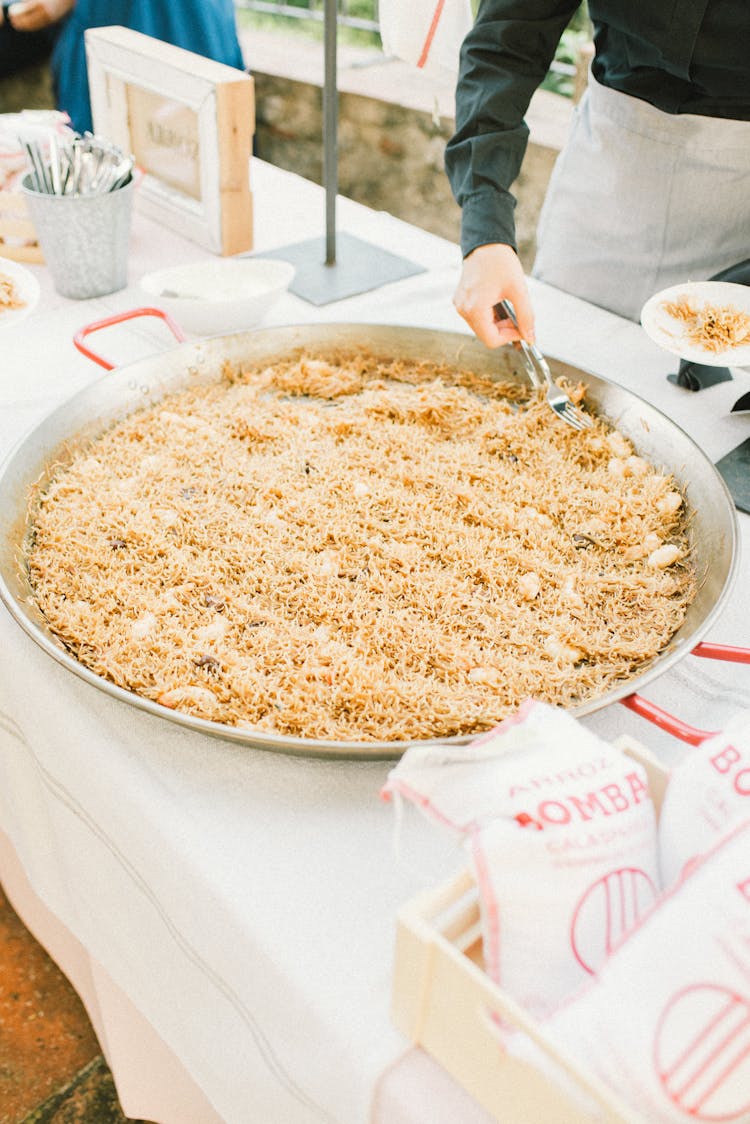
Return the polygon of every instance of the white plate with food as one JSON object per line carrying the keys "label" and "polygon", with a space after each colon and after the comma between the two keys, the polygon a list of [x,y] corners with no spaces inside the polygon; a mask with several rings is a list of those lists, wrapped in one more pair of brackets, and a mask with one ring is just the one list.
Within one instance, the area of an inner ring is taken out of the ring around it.
{"label": "white plate with food", "polygon": [[641,311],[641,323],[650,338],[661,347],[685,359],[706,365],[725,366],[750,366],[750,286],[726,282],[705,281],[682,283],[660,291],[648,300]]}
{"label": "white plate with food", "polygon": [[0,257],[0,328],[11,326],[30,314],[38,303],[41,288],[36,278],[29,270],[12,260]]}

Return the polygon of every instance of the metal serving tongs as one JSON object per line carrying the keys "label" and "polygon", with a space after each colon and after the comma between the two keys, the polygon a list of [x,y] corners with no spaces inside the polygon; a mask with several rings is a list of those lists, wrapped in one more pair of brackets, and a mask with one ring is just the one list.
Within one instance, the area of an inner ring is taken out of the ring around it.
{"label": "metal serving tongs", "polygon": [[[559,417],[573,428],[577,430],[593,427],[593,420],[573,403],[568,394],[555,383],[545,357],[538,348],[521,337],[518,342],[524,358],[526,368],[533,386],[546,389],[546,399],[551,408]],[[518,322],[512,304],[508,301],[503,300],[494,306],[502,319],[508,319],[520,333]]]}

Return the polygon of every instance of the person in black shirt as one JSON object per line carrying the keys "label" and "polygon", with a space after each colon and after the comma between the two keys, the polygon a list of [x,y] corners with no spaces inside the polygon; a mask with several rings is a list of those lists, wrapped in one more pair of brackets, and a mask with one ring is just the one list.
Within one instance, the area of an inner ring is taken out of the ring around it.
{"label": "person in black shirt", "polygon": [[[745,0],[652,0],[646,5],[623,0],[590,0],[595,50],[589,87],[577,110],[571,135],[555,167],[539,223],[535,277],[634,320],[645,300],[659,289],[681,281],[705,279],[750,254],[750,4]],[[511,187],[521,165],[529,133],[523,119],[532,94],[545,77],[561,34],[578,6],[577,0],[482,0],[474,26],[464,41],[456,97],[456,131],[446,149],[446,169],[462,214],[463,271],[454,300],[458,310],[486,344],[494,347],[517,337],[509,322],[497,320],[492,308],[502,297],[514,303],[523,336],[533,340],[534,317],[523,270],[516,253]]]}

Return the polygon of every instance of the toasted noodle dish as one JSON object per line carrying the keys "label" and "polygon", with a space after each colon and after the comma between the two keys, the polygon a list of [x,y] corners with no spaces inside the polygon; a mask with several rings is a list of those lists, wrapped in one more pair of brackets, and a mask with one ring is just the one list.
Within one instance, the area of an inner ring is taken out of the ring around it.
{"label": "toasted noodle dish", "polygon": [[4,273],[0,272],[0,316],[4,312],[25,307],[25,303],[20,296],[13,278]]}
{"label": "toasted noodle dish", "polygon": [[[652,662],[682,622],[696,585],[686,535],[687,514],[674,480],[636,455],[629,441],[601,420],[580,433],[559,422],[539,392],[436,364],[377,359],[361,351],[314,357],[299,351],[271,364],[226,369],[219,383],[186,389],[129,416],[58,465],[33,501],[27,560],[34,597],[51,628],[82,664],[119,686],[194,716],[242,728],[315,739],[396,741],[471,734],[493,726],[530,695],[566,707],[601,695]],[[585,388],[567,388],[579,402]]]}
{"label": "toasted noodle dish", "polygon": [[706,303],[699,307],[685,294],[676,301],[666,301],[661,305],[666,313],[683,324],[686,338],[690,343],[712,352],[724,351],[750,342],[750,315],[730,305],[714,306]]}

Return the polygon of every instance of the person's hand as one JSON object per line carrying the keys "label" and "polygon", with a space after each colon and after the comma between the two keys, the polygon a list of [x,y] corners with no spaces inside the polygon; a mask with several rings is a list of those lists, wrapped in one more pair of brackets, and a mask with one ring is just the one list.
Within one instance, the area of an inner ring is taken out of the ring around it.
{"label": "person's hand", "polygon": [[8,20],[16,31],[31,32],[42,30],[61,20],[74,6],[75,0],[19,0],[19,2],[11,5],[8,9]]}
{"label": "person's hand", "polygon": [[514,249],[507,244],[486,244],[477,248],[464,259],[462,274],[453,299],[454,306],[482,342],[493,348],[519,339],[519,334],[508,319],[499,318],[494,309],[499,300],[508,300],[513,304],[522,337],[530,342],[534,342],[534,316],[523,268]]}

